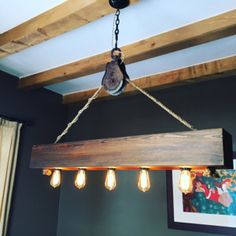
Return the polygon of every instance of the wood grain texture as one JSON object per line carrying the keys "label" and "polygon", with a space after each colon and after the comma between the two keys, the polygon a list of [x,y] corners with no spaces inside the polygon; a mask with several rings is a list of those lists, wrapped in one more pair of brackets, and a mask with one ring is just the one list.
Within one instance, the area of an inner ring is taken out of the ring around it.
{"label": "wood grain texture", "polygon": [[[0,58],[17,52],[64,33],[72,30],[82,26],[98,19],[115,11],[110,6],[107,0],[68,0],[63,3],[40,15],[31,19],[12,29],[0,35]],[[139,0],[132,0],[131,3],[137,2]]]}
{"label": "wood grain texture", "polygon": [[[204,20],[167,32],[122,47],[125,57],[125,63],[128,64],[136,62],[161,55],[207,42],[228,36],[236,33],[236,10],[233,10],[226,13]],[[52,69],[36,74],[24,78],[19,81],[19,88],[36,88],[72,79],[91,74],[99,72],[105,69],[105,65],[110,59],[110,52],[106,52],[83,59]]]}
{"label": "wood grain texture", "polygon": [[[172,71],[153,75],[147,76],[134,80],[135,84],[143,89],[148,90],[152,90],[158,88],[163,88],[175,85],[182,85],[188,83],[192,83],[212,79],[223,78],[227,76],[236,74],[236,56],[226,58],[201,64],[179,69]],[[77,92],[63,96],[63,103],[65,104],[76,103],[87,100],[89,98],[94,94],[97,89],[98,88],[79,92]],[[133,94],[137,92],[132,86],[128,85],[122,95],[128,95]],[[108,94],[104,89],[97,99],[110,99],[115,98]]]}
{"label": "wood grain texture", "polygon": [[228,142],[232,147],[232,143],[230,144],[231,136],[221,129],[211,129],[209,130],[193,131],[173,133],[169,133],[113,138],[92,140],[58,144],[34,146],[32,151],[31,168],[50,168],[75,169],[79,167],[85,167],[89,169],[105,169],[108,167],[114,167],[118,169],[137,169],[141,167],[148,167],[151,169],[167,169],[183,167],[199,167],[214,166],[221,167],[226,166],[225,159],[232,163],[232,148],[226,151],[224,149],[224,143]]}

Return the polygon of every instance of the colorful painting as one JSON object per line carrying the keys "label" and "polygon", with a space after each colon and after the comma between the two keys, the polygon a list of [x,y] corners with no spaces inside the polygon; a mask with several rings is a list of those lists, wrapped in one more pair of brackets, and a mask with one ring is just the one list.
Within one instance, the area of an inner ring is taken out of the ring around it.
{"label": "colorful painting", "polygon": [[192,172],[193,178],[193,184],[194,188],[192,193],[185,195],[183,193],[183,207],[184,212],[206,213],[209,214],[234,215],[236,215],[236,170],[217,170],[217,178],[213,178],[206,173],[202,171],[198,171]]}
{"label": "colorful painting", "polygon": [[217,170],[216,173],[212,173],[214,177],[210,176],[210,171],[192,171],[193,186],[193,190],[191,194],[183,195],[179,189],[180,170],[167,171],[167,192],[168,196],[167,200],[168,204],[168,227],[174,229],[188,230],[227,235],[236,235],[236,157],[236,153],[234,153],[234,169],[230,170]]}

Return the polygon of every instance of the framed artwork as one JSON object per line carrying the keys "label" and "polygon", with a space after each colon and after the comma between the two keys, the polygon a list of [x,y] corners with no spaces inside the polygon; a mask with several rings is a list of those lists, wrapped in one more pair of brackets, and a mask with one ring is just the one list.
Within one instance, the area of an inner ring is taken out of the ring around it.
{"label": "framed artwork", "polygon": [[168,210],[168,227],[174,229],[197,231],[209,233],[221,233],[225,235],[236,235],[236,158],[234,154],[234,170],[217,170],[216,172],[219,178],[214,178],[201,171],[195,171],[192,173],[193,177],[193,192],[189,194],[182,194],[179,189],[179,181],[180,171],[177,170],[173,171],[167,171],[167,190],[168,198],[167,196]]}

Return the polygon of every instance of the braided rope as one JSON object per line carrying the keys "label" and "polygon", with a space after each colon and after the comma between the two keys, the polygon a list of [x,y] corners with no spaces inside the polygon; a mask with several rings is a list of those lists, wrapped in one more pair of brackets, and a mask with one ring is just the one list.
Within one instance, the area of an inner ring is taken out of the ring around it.
{"label": "braided rope", "polygon": [[144,90],[136,85],[136,84],[131,81],[130,79],[126,78],[127,82],[132,86],[143,94],[167,112],[181,123],[184,125],[188,128],[192,130],[195,130],[192,125],[185,120],[179,116],[174,112],[162,103],[162,102],[155,98]]}
{"label": "braided rope", "polygon": [[[168,113],[177,120],[188,128],[192,130],[195,130],[192,125],[178,115],[170,109],[160,101],[156,98],[154,98],[154,97],[131,81],[130,79],[126,78],[127,82],[132,86],[143,94]],[[57,143],[61,140],[61,138],[67,134],[69,130],[73,125],[73,124],[77,122],[79,117],[80,117],[85,110],[87,110],[92,102],[93,101],[98,97],[100,92],[103,87],[101,86],[100,86],[93,95],[93,96],[89,98],[86,104],[79,110],[77,114],[70,123],[67,124],[67,126],[63,132],[59,135],[54,143],[56,144]]]}
{"label": "braided rope", "polygon": [[88,109],[93,100],[94,100],[98,97],[100,92],[103,87],[101,86],[100,86],[93,95],[93,96],[89,98],[87,102],[82,108],[82,109],[79,110],[77,114],[71,122],[67,124],[67,126],[63,132],[59,135],[54,143],[55,144],[60,141],[63,136],[67,134],[69,130],[72,126],[72,125],[78,121],[78,119],[83,112]]}

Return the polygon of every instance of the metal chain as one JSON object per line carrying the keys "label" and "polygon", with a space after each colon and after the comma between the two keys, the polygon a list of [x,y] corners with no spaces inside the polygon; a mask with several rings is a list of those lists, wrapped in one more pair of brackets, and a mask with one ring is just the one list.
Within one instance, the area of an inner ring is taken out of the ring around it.
{"label": "metal chain", "polygon": [[120,10],[118,9],[115,14],[115,28],[114,32],[115,36],[115,49],[119,48],[118,47],[118,43],[119,29],[120,20],[119,18],[120,14]]}

